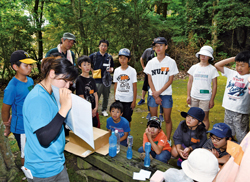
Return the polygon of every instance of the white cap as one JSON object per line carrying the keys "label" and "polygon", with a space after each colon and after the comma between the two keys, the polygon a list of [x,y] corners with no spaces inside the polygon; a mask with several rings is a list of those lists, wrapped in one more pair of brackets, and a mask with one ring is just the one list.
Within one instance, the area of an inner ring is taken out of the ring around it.
{"label": "white cap", "polygon": [[199,52],[196,53],[196,56],[198,59],[199,55],[203,55],[208,56],[212,58],[212,60],[214,60],[213,53],[213,48],[210,46],[206,46],[206,45],[202,47]]}
{"label": "white cap", "polygon": [[182,162],[181,166],[183,170],[186,175],[194,180],[201,182],[212,182],[219,170],[218,160],[217,159],[212,152],[211,152],[206,149],[198,148],[200,149],[196,149],[189,155],[188,159]]}

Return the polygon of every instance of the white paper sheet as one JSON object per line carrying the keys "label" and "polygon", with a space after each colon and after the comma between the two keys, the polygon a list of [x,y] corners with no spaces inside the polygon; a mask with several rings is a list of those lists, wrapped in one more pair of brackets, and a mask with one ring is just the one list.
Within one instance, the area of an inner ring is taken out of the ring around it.
{"label": "white paper sheet", "polygon": [[139,173],[143,175],[144,175],[145,178],[149,179],[151,174],[151,171],[149,171],[141,169]]}
{"label": "white paper sheet", "polygon": [[[92,120],[92,112],[91,103],[90,103],[84,99],[74,94],[71,94],[72,100],[72,107],[68,113],[67,118],[66,116],[65,122],[67,125],[75,134],[86,142],[94,149],[93,129]],[[56,87],[52,85],[52,89],[59,109],[61,108],[60,103],[59,88]]]}
{"label": "white paper sheet", "polygon": [[133,178],[134,180],[138,180],[145,181],[146,179],[143,174],[135,172],[133,174]]}

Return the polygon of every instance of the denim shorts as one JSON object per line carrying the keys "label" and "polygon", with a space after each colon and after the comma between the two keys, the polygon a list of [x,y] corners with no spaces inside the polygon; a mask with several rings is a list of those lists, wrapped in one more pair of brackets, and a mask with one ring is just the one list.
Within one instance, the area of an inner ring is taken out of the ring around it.
{"label": "denim shorts", "polygon": [[[160,97],[162,100],[162,107],[165,108],[172,108],[173,106],[173,102],[172,95],[160,95]],[[148,104],[149,107],[158,107],[158,103],[157,105],[153,96],[149,95]]]}

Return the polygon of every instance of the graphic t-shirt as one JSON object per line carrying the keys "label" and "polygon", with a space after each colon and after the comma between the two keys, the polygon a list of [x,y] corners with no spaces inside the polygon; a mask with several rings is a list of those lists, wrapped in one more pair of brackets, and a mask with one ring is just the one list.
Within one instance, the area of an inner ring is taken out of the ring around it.
{"label": "graphic t-shirt", "polygon": [[[178,73],[179,73],[175,60],[174,60],[168,56],[166,56],[160,63],[157,58],[158,57],[155,57],[148,62],[144,70],[144,72],[152,77],[152,81],[156,91],[160,90],[168,81],[170,76],[174,75]],[[172,95],[172,86],[170,85],[166,90],[161,93],[161,95]],[[149,91],[149,95],[152,95],[152,92],[150,88]]]}
{"label": "graphic t-shirt", "polygon": [[[168,141],[167,137],[163,131],[161,129],[161,132],[156,136],[157,137],[153,139],[154,143],[157,145],[163,146],[163,149],[161,150],[168,150],[169,152],[171,151],[171,147],[168,142],[167,139]],[[145,147],[145,143],[150,141],[148,139],[148,138],[146,134],[147,133],[144,133],[143,138],[143,147]],[[154,151],[154,150],[151,146],[151,150]]]}
{"label": "graphic t-shirt", "polygon": [[122,102],[132,102],[133,100],[133,83],[137,82],[137,74],[135,69],[130,66],[127,66],[129,67],[125,70],[122,70],[121,67],[116,68],[114,72],[113,78],[113,82],[117,83],[116,93],[115,96],[115,100],[118,100]]}
{"label": "graphic t-shirt", "polygon": [[22,134],[24,133],[23,116],[22,109],[23,111],[23,104],[26,97],[33,87],[34,85],[32,78],[28,77],[27,78],[27,82],[23,82],[13,77],[8,84],[4,91],[4,96],[3,103],[11,106],[12,108],[12,115],[10,131],[17,134]]}
{"label": "graphic t-shirt", "polygon": [[213,79],[219,76],[219,75],[215,67],[210,64],[209,65],[205,67],[201,67],[199,63],[194,65],[188,70],[188,74],[189,74],[193,76],[193,81],[191,91],[191,97],[196,99],[203,100],[210,100],[211,98],[212,91],[211,86],[212,79]]}
{"label": "graphic t-shirt", "polygon": [[238,72],[225,67],[224,68],[224,73],[223,75],[227,77],[227,81],[224,94],[222,106],[226,109],[243,114],[249,114],[250,112],[250,94],[248,94],[248,80],[247,80],[250,75],[250,74],[242,75],[241,76]]}
{"label": "graphic t-shirt", "polygon": [[92,109],[96,108],[94,107],[96,106],[94,93],[97,92],[97,89],[95,81],[92,77],[87,78],[80,75],[79,75],[76,81],[76,95],[83,95],[86,100],[89,101],[92,105]]}
{"label": "graphic t-shirt", "polygon": [[115,123],[112,118],[113,117],[109,117],[107,120],[106,128],[112,131],[115,131],[117,129],[120,136],[120,138],[124,136],[124,132],[130,132],[129,122],[123,117],[121,117],[121,119],[119,123]]}

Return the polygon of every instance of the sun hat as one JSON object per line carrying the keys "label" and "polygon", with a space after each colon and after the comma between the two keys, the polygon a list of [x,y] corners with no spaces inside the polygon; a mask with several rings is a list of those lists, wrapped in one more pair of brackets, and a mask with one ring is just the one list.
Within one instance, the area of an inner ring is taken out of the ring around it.
{"label": "sun hat", "polygon": [[217,159],[212,152],[211,152],[206,149],[198,148],[200,149],[196,149],[189,155],[188,159],[182,162],[181,166],[185,174],[189,177],[196,181],[203,182],[212,182],[219,170],[218,160]]}
{"label": "sun hat", "polygon": [[202,47],[199,52],[196,53],[196,56],[198,59],[199,55],[203,55],[208,56],[212,58],[212,60],[214,60],[213,53],[213,48],[210,46],[205,45],[205,46]]}
{"label": "sun hat", "polygon": [[214,123],[212,130],[206,132],[209,133],[210,133],[220,138],[231,137],[232,137],[232,131],[230,127],[227,124],[223,123],[216,123],[215,125]]}
{"label": "sun hat", "polygon": [[181,112],[181,116],[185,118],[188,116],[186,115],[189,115],[201,122],[204,120],[205,115],[204,111],[200,108],[196,107],[191,107],[187,113],[185,112]]}
{"label": "sun hat", "polygon": [[125,56],[130,58],[131,56],[130,50],[126,48],[124,48],[120,50],[118,55],[121,56]]}
{"label": "sun hat", "polygon": [[74,40],[75,44],[76,42],[76,37],[71,33],[68,32],[64,33],[62,38],[64,39],[73,40]]}
{"label": "sun hat", "polygon": [[27,64],[32,64],[36,62],[38,62],[30,58],[29,54],[23,50],[16,50],[18,51],[14,51],[11,55],[10,61],[11,65],[12,65],[19,61],[20,62]]}
{"label": "sun hat", "polygon": [[155,116],[153,116],[148,120],[147,125],[147,126],[151,125],[151,124],[159,127],[160,129],[162,125],[162,124],[161,120],[157,117]]}
{"label": "sun hat", "polygon": [[163,37],[159,37],[155,38],[152,44],[153,47],[155,44],[163,44],[167,45],[167,40]]}

